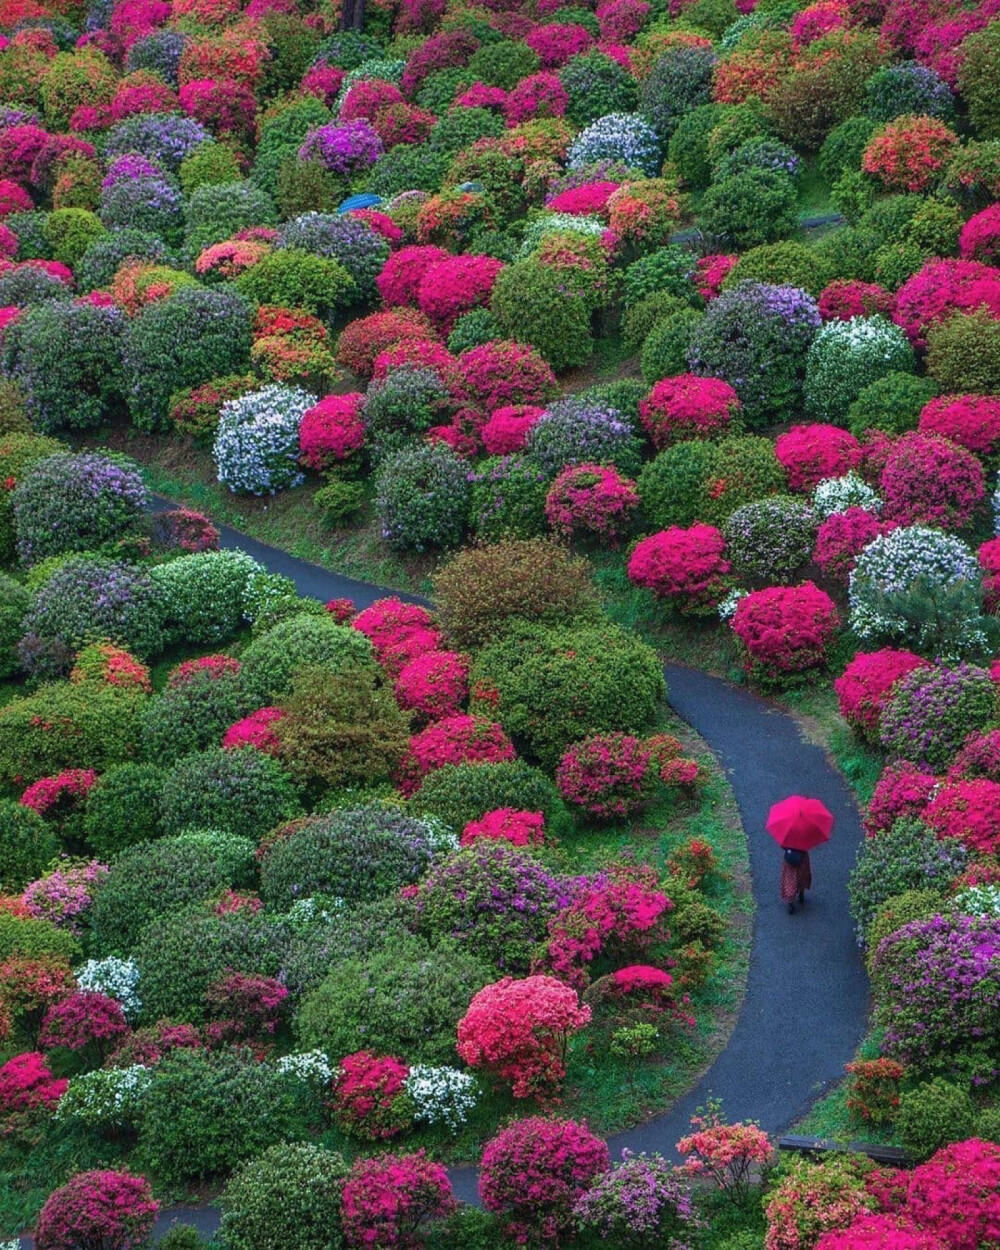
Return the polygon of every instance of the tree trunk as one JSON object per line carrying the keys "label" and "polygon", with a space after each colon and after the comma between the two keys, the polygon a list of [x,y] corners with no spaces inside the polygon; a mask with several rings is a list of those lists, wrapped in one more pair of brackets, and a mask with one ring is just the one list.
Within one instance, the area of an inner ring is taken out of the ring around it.
{"label": "tree trunk", "polygon": [[354,30],[359,31],[363,30],[365,11],[365,0],[343,0],[342,17],[340,27],[341,31]]}

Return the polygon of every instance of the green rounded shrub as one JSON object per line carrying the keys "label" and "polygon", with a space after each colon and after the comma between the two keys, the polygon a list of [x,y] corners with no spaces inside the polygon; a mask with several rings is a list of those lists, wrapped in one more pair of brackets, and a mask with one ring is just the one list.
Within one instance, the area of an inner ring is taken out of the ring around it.
{"label": "green rounded shrub", "polygon": [[846,426],[859,439],[868,429],[882,430],[890,434],[901,434],[917,428],[920,411],[938,392],[938,388],[932,380],[906,372],[892,371],[863,388],[848,408]]}
{"label": "green rounded shrub", "polygon": [[788,285],[805,290],[816,297],[833,277],[829,264],[812,248],[792,240],[755,247],[744,253],[725,279],[724,287],[734,286],[741,281],[748,280],[771,284]]}
{"label": "green rounded shrub", "polygon": [[243,625],[246,618],[248,589],[253,576],[263,571],[264,567],[241,550],[222,550],[186,554],[154,567],[150,575],[161,593],[163,627],[169,644],[194,645],[212,645],[230,640]]}
{"label": "green rounded shrub", "polygon": [[358,631],[337,623],[332,616],[299,613],[280,621],[254,639],[241,657],[241,678],[249,699],[261,707],[275,702],[291,690],[297,672],[306,668],[320,668],[337,675],[372,667],[374,663],[372,647],[367,638]]}
{"label": "green rounded shrub", "polygon": [[585,364],[594,349],[588,310],[583,298],[566,293],[564,281],[555,270],[534,260],[528,259],[507,266],[498,276],[491,296],[491,308],[505,336],[536,348],[555,371]]}
{"label": "green rounded shrub", "polygon": [[383,461],[376,477],[376,509],[384,540],[397,549],[423,551],[432,548],[448,548],[460,545],[467,529],[469,502],[469,485],[465,463],[450,447],[440,443],[406,446]]}
{"label": "green rounded shrub", "polygon": [[469,821],[479,820],[489,811],[504,807],[543,812],[547,829],[551,834],[569,826],[567,814],[555,785],[540,771],[520,759],[497,763],[449,764],[433,771],[425,779],[410,804],[415,812],[444,821],[458,836]]}
{"label": "green rounded shrub", "polygon": [[340,1227],[341,1191],[348,1169],[339,1153],[308,1143],[274,1145],[235,1171],[219,1197],[223,1212],[219,1234],[228,1250],[286,1250],[290,1229],[294,1229],[297,1250],[339,1250],[343,1243]]}
{"label": "green rounded shrub", "polygon": [[176,764],[166,777],[162,793],[162,820],[165,834],[176,834],[190,828],[210,828],[254,838],[281,823],[301,815],[301,805],[288,775],[278,762],[251,747],[234,750],[215,749],[189,756]]}
{"label": "green rounded shrub", "polygon": [[259,304],[294,307],[324,319],[351,302],[356,293],[355,283],[343,265],[336,261],[298,248],[286,248],[271,253],[238,277],[236,287],[245,297]]}
{"label": "green rounded shrub", "polygon": [[798,227],[798,199],[794,181],[786,174],[751,168],[742,174],[729,176],[709,186],[702,199],[700,217],[703,230],[723,241],[727,246],[742,251],[761,245],[775,242],[791,235]]}
{"label": "green rounded shrub", "polygon": [[23,957],[27,959],[51,959],[66,963],[77,960],[81,954],[80,942],[74,934],[67,929],[62,929],[45,920],[16,917],[5,911],[0,911],[0,963],[12,957]]}
{"label": "green rounded shrub", "polygon": [[165,768],[186,756],[221,745],[223,735],[232,724],[256,709],[257,704],[247,696],[238,673],[215,673],[205,670],[193,674],[184,682],[167,688],[146,702],[141,715],[141,732],[143,753],[149,762]]}
{"label": "green rounded shrub", "polygon": [[706,313],[693,308],[684,308],[671,314],[653,326],[642,346],[640,362],[643,379],[650,387],[663,378],[673,376],[687,371],[687,355],[697,329],[704,319]]}
{"label": "green rounded shrub", "polygon": [[815,336],[807,357],[804,390],[806,412],[814,420],[844,425],[850,405],[866,387],[892,373],[911,372],[917,367],[913,349],[901,329],[883,317],[873,316],[827,322]]}
{"label": "green rounded shrub", "polygon": [[58,853],[58,841],[50,827],[37,812],[11,799],[0,798],[0,892],[16,893],[39,877]]}
{"label": "green rounded shrub", "polygon": [[949,1143],[963,1140],[973,1135],[976,1121],[975,1103],[966,1089],[939,1078],[902,1092],[896,1128],[899,1138],[909,1157],[916,1162],[921,1162]]}
{"label": "green rounded shrub", "polygon": [[22,634],[21,624],[29,604],[31,596],[24,586],[0,572],[0,679],[9,677],[19,669],[17,646]]}
{"label": "green rounded shrub", "polygon": [[928,332],[927,371],[944,392],[993,394],[1000,391],[1000,320],[995,320],[987,309],[980,309],[970,313],[954,315],[932,326]]}
{"label": "green rounded shrub", "polygon": [[151,841],[162,833],[160,817],[160,795],[165,774],[163,769],[154,764],[127,763],[110,768],[102,774],[88,793],[84,813],[84,834],[88,845],[97,857],[106,861],[136,844]]}

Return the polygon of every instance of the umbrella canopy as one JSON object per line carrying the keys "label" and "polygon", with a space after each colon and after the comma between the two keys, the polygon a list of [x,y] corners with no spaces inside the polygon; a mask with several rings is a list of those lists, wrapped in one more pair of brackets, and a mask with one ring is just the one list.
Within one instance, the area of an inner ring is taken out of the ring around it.
{"label": "umbrella canopy", "polygon": [[808,851],[829,840],[834,822],[833,816],[823,803],[817,799],[794,795],[772,805],[766,823],[766,830],[782,848]]}

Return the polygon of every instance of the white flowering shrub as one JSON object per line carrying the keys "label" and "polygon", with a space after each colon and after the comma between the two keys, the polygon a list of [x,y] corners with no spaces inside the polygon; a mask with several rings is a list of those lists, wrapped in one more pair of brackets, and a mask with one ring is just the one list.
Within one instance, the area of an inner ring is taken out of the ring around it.
{"label": "white flowering shrub", "polygon": [[421,827],[434,858],[441,858],[458,850],[460,846],[460,841],[458,836],[451,827],[438,817],[430,816],[425,816],[420,818],[418,822]]}
{"label": "white flowering shrub", "polygon": [[965,914],[979,917],[990,918],[1000,916],[1000,885],[994,884],[985,884],[970,887],[957,895],[955,899],[955,904],[959,911]]}
{"label": "white flowering shrub", "polygon": [[68,1086],[56,1107],[55,1118],[62,1121],[77,1120],[90,1127],[118,1127],[137,1124],[144,1096],[152,1079],[151,1071],[142,1065],[132,1065],[124,1068],[98,1069],[71,1078]]}
{"label": "white flowering shrub", "polygon": [[1000,536],[1000,478],[998,478],[998,482],[992,497],[993,529],[995,535]]}
{"label": "white flowering shrub", "polygon": [[655,130],[638,114],[612,113],[597,119],[578,134],[569,149],[567,163],[570,170],[604,159],[620,161],[651,176],[658,174],[662,161],[662,152],[659,138]]}
{"label": "white flowering shrub", "polygon": [[415,1105],[414,1120],[429,1125],[442,1124],[455,1134],[465,1122],[478,1101],[478,1086],[474,1077],[448,1066],[437,1067],[419,1065],[412,1067],[404,1083],[405,1090]]}
{"label": "white flowering shrub", "polygon": [[951,659],[986,649],[988,641],[983,614],[981,571],[975,553],[958,537],[924,526],[909,526],[878,537],[863,550],[849,579],[850,627],[864,642],[908,646],[928,655]]}
{"label": "white flowering shrub", "polygon": [[737,588],[732,590],[722,599],[717,608],[717,614],[722,622],[730,623],[735,615],[740,600],[750,592],[746,590]]}
{"label": "white flowering shrub", "polygon": [[822,422],[843,423],[847,410],[863,389],[892,372],[913,373],[916,364],[913,350],[903,331],[885,317],[873,316],[829,321],[820,328],[811,345],[807,356],[804,392],[806,410],[810,417]]}
{"label": "white flowering shrub", "polygon": [[256,495],[271,494],[300,485],[305,480],[299,462],[299,428],[303,414],[315,404],[315,397],[300,388],[273,384],[225,403],[221,410],[213,450],[218,480],[235,492],[245,492]]}
{"label": "white flowering shrub", "polygon": [[130,1019],[135,1019],[141,1010],[141,999],[137,990],[140,977],[138,964],[132,959],[109,956],[102,959],[89,959],[75,973],[79,990],[99,992],[117,1000],[120,1004],[125,1015]]}
{"label": "white flowering shrub", "polygon": [[226,641],[236,634],[246,619],[249,586],[254,577],[265,572],[264,567],[245,552],[236,549],[184,555],[152,568],[149,574],[163,595],[165,626],[172,644],[214,644]]}
{"label": "white flowering shrub", "polygon": [[525,230],[519,255],[523,258],[530,256],[544,241],[550,234],[575,234],[584,236],[599,237],[604,233],[604,226],[597,217],[587,215],[566,213],[548,213],[529,223]]}
{"label": "white flowering shrub", "polygon": [[275,1068],[278,1073],[302,1082],[318,1092],[327,1090],[340,1069],[331,1064],[326,1055],[320,1049],[286,1055],[276,1060]]}
{"label": "white flowering shrub", "polygon": [[854,506],[876,515],[882,511],[883,501],[876,491],[852,471],[843,476],[824,479],[818,483],[813,492],[812,499],[813,512],[819,522],[832,515],[844,512]]}

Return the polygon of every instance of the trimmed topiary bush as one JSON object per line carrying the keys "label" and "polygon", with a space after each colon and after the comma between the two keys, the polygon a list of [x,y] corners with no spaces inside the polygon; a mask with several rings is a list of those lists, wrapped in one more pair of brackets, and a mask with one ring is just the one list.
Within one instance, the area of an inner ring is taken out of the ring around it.
{"label": "trimmed topiary bush", "polygon": [[384,539],[393,547],[422,551],[432,547],[446,548],[460,545],[468,524],[469,484],[464,463],[450,448],[442,444],[406,447],[383,462],[376,479],[376,507]]}
{"label": "trimmed topiary bush", "polygon": [[274,1145],[235,1171],[228,1181],[220,1197],[222,1209],[221,1234],[229,1250],[285,1250],[289,1227],[294,1227],[297,1245],[303,1250],[339,1250],[343,1243],[340,1227],[341,1191],[348,1169],[340,1153],[307,1143]]}
{"label": "trimmed topiary bush", "polygon": [[0,799],[0,888],[6,893],[18,893],[32,881],[40,877],[58,852],[58,843],[52,828],[37,812],[11,799]]}
{"label": "trimmed topiary bush", "polygon": [[584,364],[590,357],[593,347],[589,313],[583,298],[567,293],[565,281],[553,267],[528,258],[508,266],[500,272],[493,287],[490,308],[505,336],[535,347],[546,361],[557,371]]}
{"label": "trimmed topiary bush", "polygon": [[847,321],[829,321],[819,330],[809,349],[804,384],[805,407],[808,414],[818,420],[846,426],[848,409],[866,387],[893,373],[913,372],[916,363],[913,350],[901,329],[882,317],[854,317]]}
{"label": "trimmed topiary bush", "polygon": [[166,835],[174,835],[190,828],[210,828],[254,838],[281,823],[302,814],[299,799],[285,771],[275,760],[251,747],[238,750],[214,749],[184,758],[166,775],[162,793],[162,823]]}
{"label": "trimmed topiary bush", "polygon": [[337,623],[332,616],[299,613],[278,622],[251,643],[242,656],[241,680],[250,700],[260,706],[271,704],[291,690],[296,673],[305,668],[324,668],[336,675],[374,666],[371,643],[358,631]]}
{"label": "trimmed topiary bush", "polygon": [[161,834],[159,803],[165,772],[155,764],[125,763],[109,769],[101,775],[88,793],[83,818],[84,834],[88,845],[99,858],[106,861],[137,843],[150,841]]}

